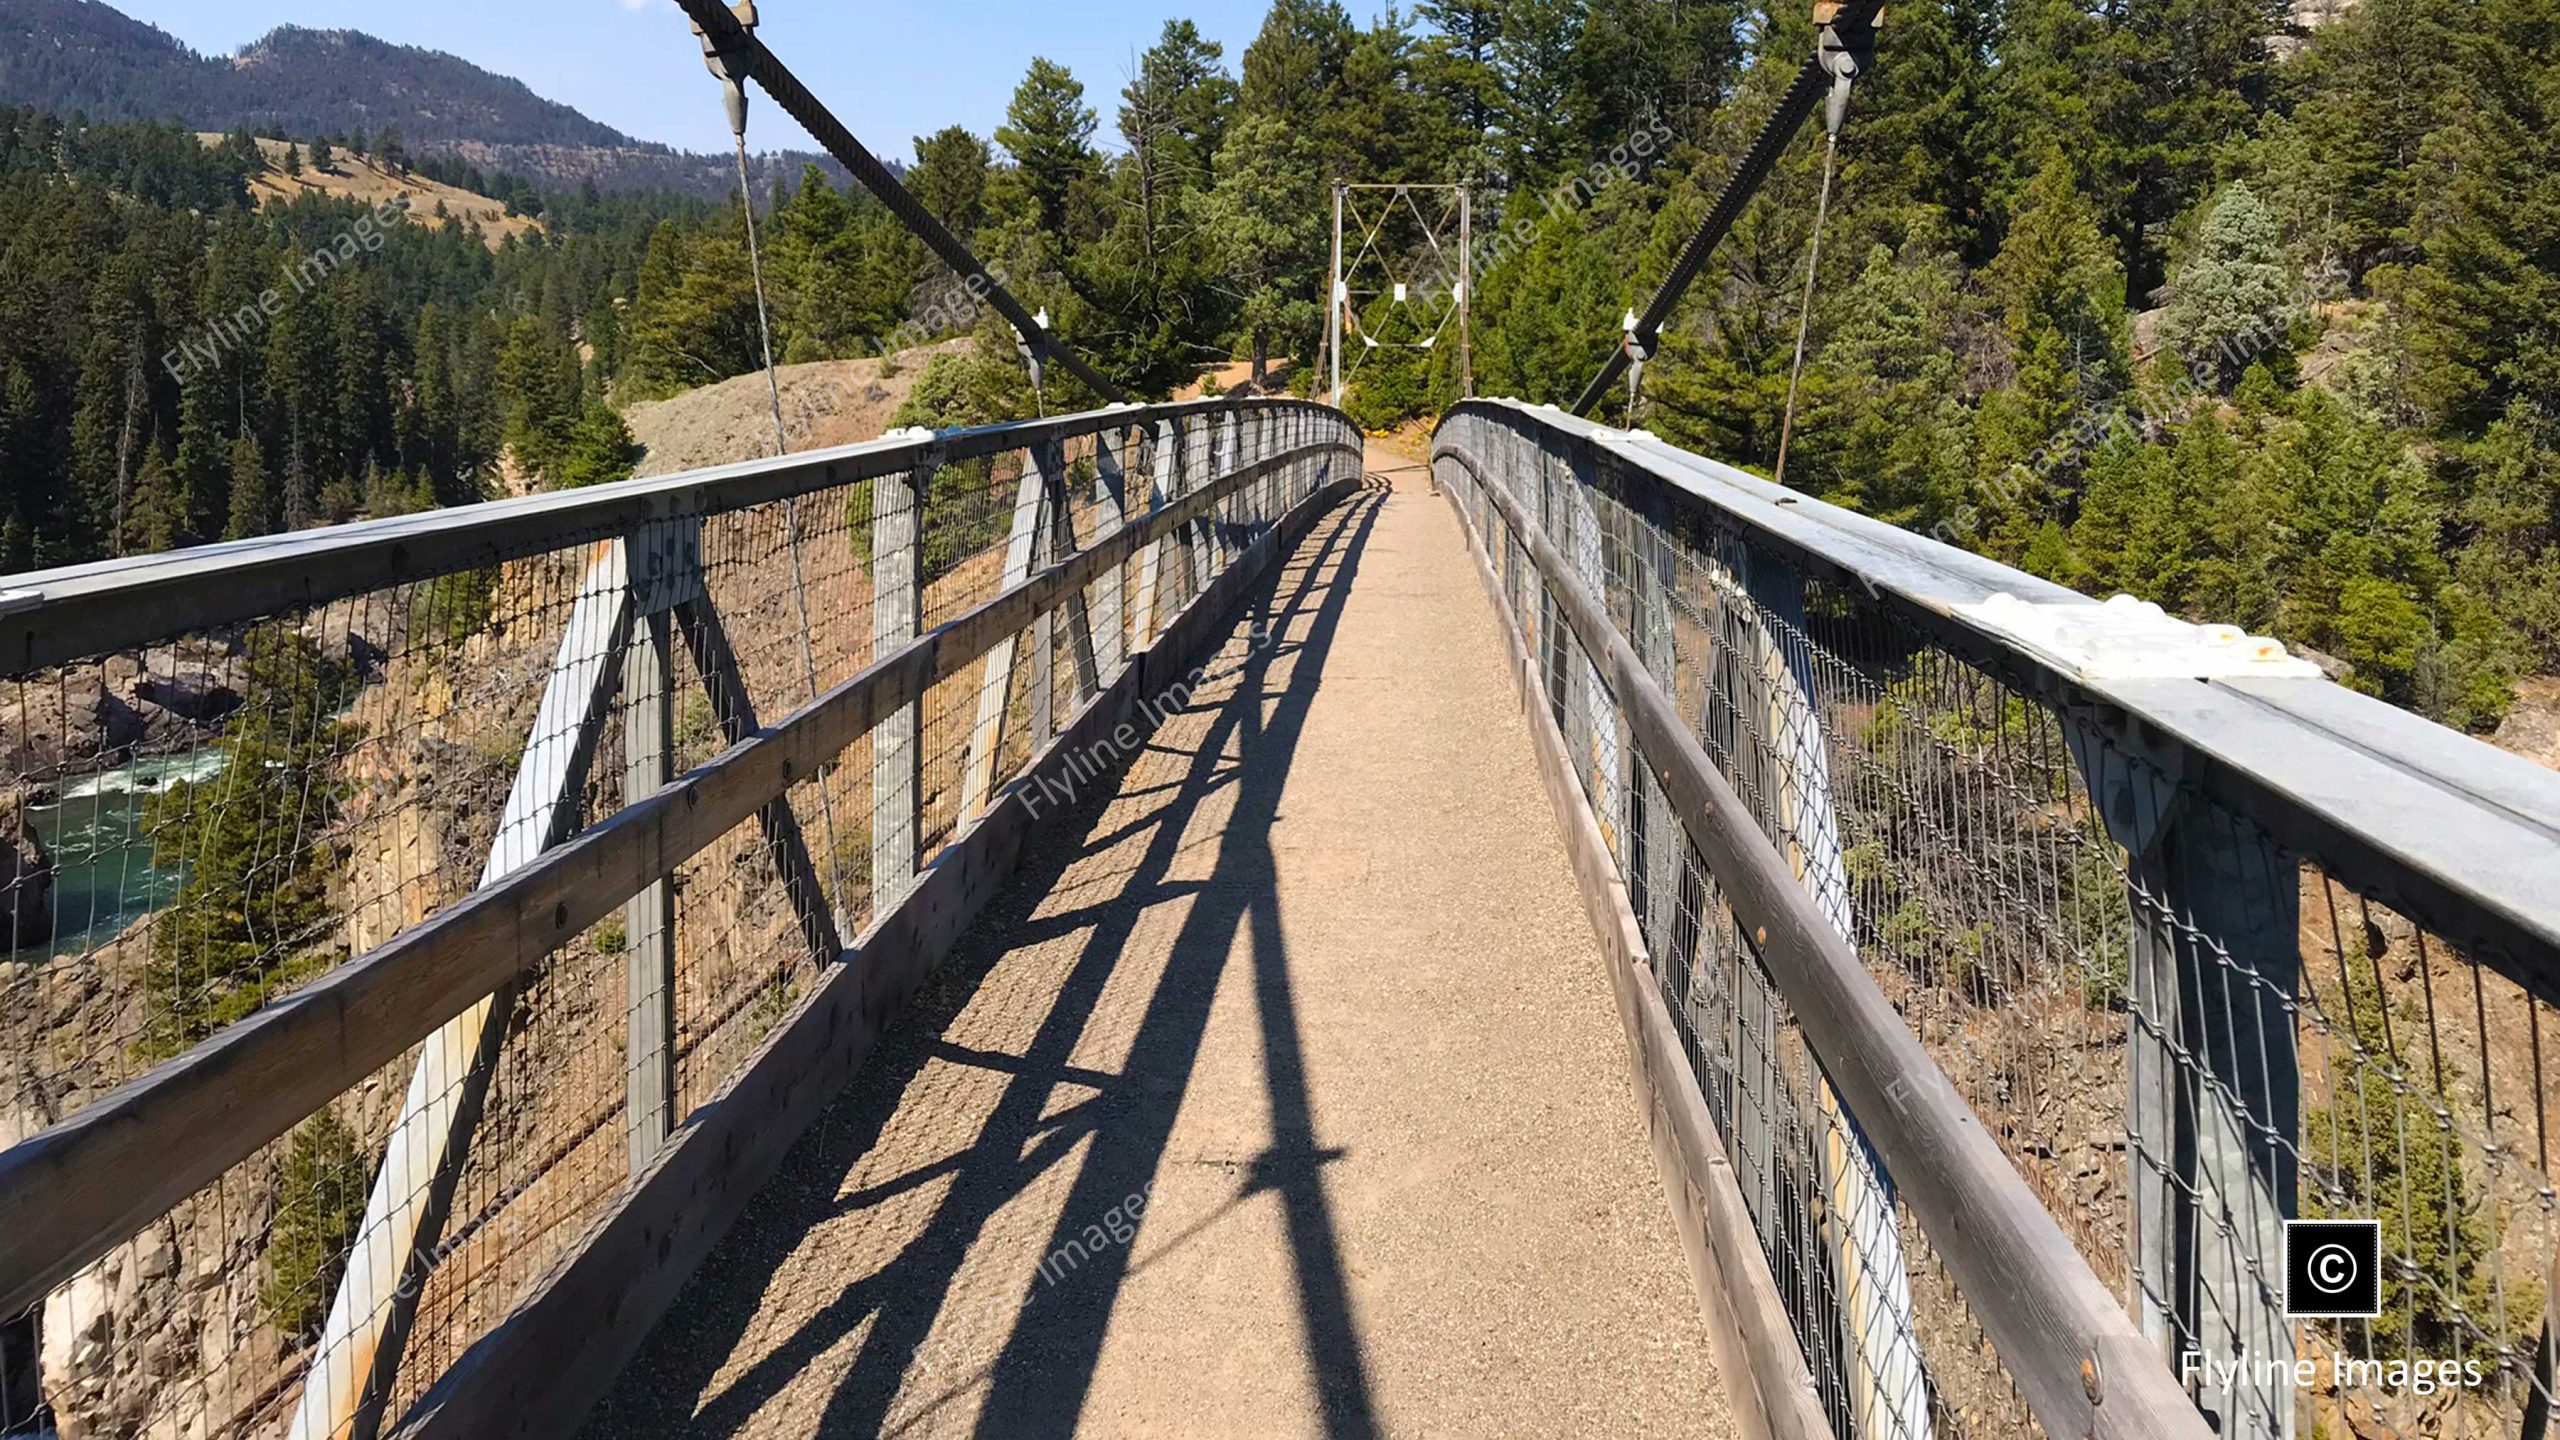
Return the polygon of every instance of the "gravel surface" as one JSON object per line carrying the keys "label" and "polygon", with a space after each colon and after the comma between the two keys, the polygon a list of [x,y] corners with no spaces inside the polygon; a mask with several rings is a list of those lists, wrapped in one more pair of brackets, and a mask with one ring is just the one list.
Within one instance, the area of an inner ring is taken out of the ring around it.
{"label": "gravel surface", "polygon": [[1017,879],[702,1271],[588,1427],[588,1435],[1720,1436],[1732,1433],[1627,1077],[1619,1025],[1504,671],[1500,643],[1451,516],[1408,460],[1373,450],[1396,490],[1371,489],[1319,522],[1209,667],[1210,681],[1113,777],[1045,833]]}

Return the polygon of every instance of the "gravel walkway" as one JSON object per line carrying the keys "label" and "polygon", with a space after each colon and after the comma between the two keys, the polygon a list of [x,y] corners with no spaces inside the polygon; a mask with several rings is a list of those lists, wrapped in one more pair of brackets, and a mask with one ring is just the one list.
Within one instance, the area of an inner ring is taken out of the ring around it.
{"label": "gravel walkway", "polygon": [[1732,1433],[1627,1078],[1619,1025],[1505,674],[1499,638],[1450,514],[1411,461],[1373,448],[1370,465],[1393,479],[1321,519],[1230,639],[1192,703],[1039,843],[1021,875],[687,1291],[587,1430],[590,1436],[1720,1436]]}

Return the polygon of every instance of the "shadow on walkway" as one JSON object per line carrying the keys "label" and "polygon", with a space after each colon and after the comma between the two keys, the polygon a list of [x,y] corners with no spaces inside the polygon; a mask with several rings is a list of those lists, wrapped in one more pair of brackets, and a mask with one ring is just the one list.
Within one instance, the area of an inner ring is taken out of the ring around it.
{"label": "shadow on walkway", "polygon": [[[817,1123],[680,1298],[584,1431],[589,1437],[764,1434],[759,1412],[823,1357],[856,1346],[818,1417],[793,1416],[792,1432],[846,1437],[887,1434],[900,1393],[922,1379],[934,1397],[901,1428],[932,1423],[940,1406],[983,1385],[979,1436],[1063,1436],[1075,1433],[1135,1245],[1115,1242],[1044,1278],[1034,1276],[993,1364],[959,1375],[913,1374],[973,1247],[1006,1204],[1090,1139],[1042,1254],[1054,1255],[1155,1180],[1200,1050],[1214,994],[1240,935],[1250,953],[1271,1121],[1271,1144],[1243,1167],[1236,1196],[1188,1233],[1213,1223],[1250,1195],[1275,1192],[1285,1217],[1304,1339],[1328,1434],[1348,1440],[1378,1433],[1374,1402],[1320,1171],[1341,1153],[1316,1146],[1268,831],[1382,495],[1367,489],[1319,521],[1244,604],[1237,628],[1272,639],[1213,661],[1212,682],[1233,678],[1225,697],[1193,701],[1211,722],[1182,775],[1135,826],[1098,830],[1114,800],[1150,794],[1113,775],[1083,805],[1045,825],[1020,873],[930,982],[837,1105]],[[807,1315],[768,1313],[768,1284],[814,1226],[934,1186],[943,1187],[929,1217],[890,1262],[845,1283]],[[838,1192],[934,1060],[1006,1075],[987,1123],[952,1154],[846,1196]],[[1080,951],[1021,1055],[991,1054],[951,1042],[947,1032],[1009,950],[1090,925]],[[1191,902],[1118,1076],[1068,1063],[1147,907],[1187,895]],[[1071,914],[1031,917],[1078,860],[1104,851],[1149,830],[1141,857]],[[1202,802],[1231,787],[1232,807],[1207,880],[1169,879]],[[722,1381],[721,1368],[753,1330],[788,1323],[791,1331],[745,1371]]]}

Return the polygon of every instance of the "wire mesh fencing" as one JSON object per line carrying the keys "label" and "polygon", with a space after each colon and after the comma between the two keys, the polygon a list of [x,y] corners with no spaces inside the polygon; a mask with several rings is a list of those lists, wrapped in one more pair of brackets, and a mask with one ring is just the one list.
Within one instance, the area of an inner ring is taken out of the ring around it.
{"label": "wire mesh fencing", "polygon": [[[23,1301],[0,1325],[0,1434],[48,1425],[67,1435],[367,1435],[400,1414],[559,1259],[616,1194],[1074,711],[1323,477],[1324,453],[1358,443],[1331,412],[1289,403],[1204,402],[901,439],[844,451],[289,536],[220,551],[11,578],[12,618],[32,637],[103,625],[112,642],[52,657],[0,681],[0,1130],[0,1190],[73,1234],[88,1199],[50,1194],[35,1162],[98,1105],[120,1117],[182,1092],[223,1055],[251,1054],[298,994],[433,941],[458,906],[564,845],[589,844],[658,792],[770,742],[778,722],[895,691],[926,646],[926,677],[819,765],[787,777],[748,821],[604,897],[583,931],[524,942],[521,973],[271,1137],[246,1135],[209,1182],[63,1256],[0,1234],[0,1267]],[[1052,568],[1214,488],[1206,519],[1167,528],[1013,630],[987,620]],[[308,602],[262,609],[242,597],[300,583]]]}
{"label": "wire mesh fencing", "polygon": [[[2023,1398],[1919,1221],[1876,1165],[1662,789],[1524,547],[1480,485],[1502,485],[1596,596],[1789,869],[2080,1252],[2224,1435],[2516,1435],[2532,1400],[2554,1240],[2541,1041],[2553,957],[2460,946],[2465,907],[2421,919],[2383,899],[2417,891],[2363,845],[2287,846],[2277,798],[2216,784],[2157,737],[2100,723],[2062,684],[1859,573],[1859,544],[1841,541],[1838,563],[1807,563],[1807,533],[1792,516],[1756,523],[1747,504],[1704,504],[1645,447],[1593,444],[1591,428],[1493,404],[1461,408],[1442,426],[1438,472],[1490,553],[1642,925],[1666,1006],[1684,1035],[1817,1388],[1839,1435],[2014,1434],[2034,1427]],[[2345,1217],[2380,1221],[2382,1313],[2371,1320],[2286,1318],[2285,1221]],[[1773,517],[1796,500],[1751,495]]]}

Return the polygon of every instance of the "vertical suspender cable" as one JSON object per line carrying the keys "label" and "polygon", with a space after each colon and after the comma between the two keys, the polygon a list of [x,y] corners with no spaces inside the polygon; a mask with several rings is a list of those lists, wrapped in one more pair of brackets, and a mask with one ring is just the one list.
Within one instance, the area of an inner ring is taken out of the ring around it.
{"label": "vertical suspender cable", "polygon": [[1810,311],[1836,163],[1838,131],[1835,125],[1827,134],[1816,222],[1808,246],[1806,273],[1774,477],[1776,483],[1783,484],[1798,400],[1807,343]]}
{"label": "vertical suspender cable", "polygon": [[763,363],[767,380],[776,435],[777,457],[788,453],[788,436],[778,391],[778,373],[774,355],[754,212],[742,104],[737,108],[740,121],[734,135],[746,241],[756,302]]}
{"label": "vertical suspender cable", "polygon": [[[706,63],[724,87],[724,101],[734,138],[745,236],[756,302],[762,354],[776,436],[776,457],[789,453],[789,439],[781,405],[756,225],[746,142],[747,104],[742,77],[729,54],[715,48],[709,34],[703,33]],[[785,496],[783,505],[798,641],[807,697],[813,703],[820,693],[803,556],[803,536],[796,496]],[[815,779],[827,854],[827,873],[836,893],[814,898],[830,909],[849,900],[829,788],[836,767],[832,761],[821,766]],[[749,3],[735,18],[746,30],[754,26],[754,7]]]}

